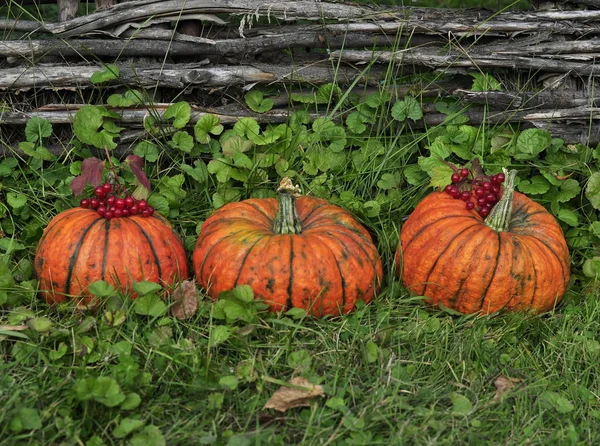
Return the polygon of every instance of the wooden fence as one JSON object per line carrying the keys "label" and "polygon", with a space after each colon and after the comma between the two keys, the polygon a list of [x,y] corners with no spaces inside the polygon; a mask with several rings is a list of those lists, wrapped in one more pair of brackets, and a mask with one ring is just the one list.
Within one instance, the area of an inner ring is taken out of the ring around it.
{"label": "wooden fence", "polygon": [[[471,124],[512,122],[545,129],[569,143],[595,144],[600,141],[600,94],[596,88],[600,72],[595,63],[600,54],[600,0],[552,3],[543,9],[527,11],[456,10],[364,5],[322,1],[220,0],[135,0],[116,4],[111,0],[97,1],[98,11],[74,18],[78,1],[59,1],[59,22],[30,21],[26,15],[0,21],[4,39],[0,43],[0,130],[3,141],[8,141],[31,116],[42,116],[54,124],[68,128],[76,110],[84,104],[104,102],[109,94],[132,88],[144,90],[154,112],[161,113],[171,102],[185,100],[193,105],[194,120],[209,112],[218,115],[226,123],[251,115],[260,122],[283,122],[294,108],[289,94],[333,81],[360,94],[381,88],[383,79],[394,78],[394,94],[410,94],[424,99],[424,118],[413,125],[421,128],[442,123],[448,117],[437,111],[428,98],[455,97],[468,107],[466,112]],[[121,125],[127,128],[119,143],[128,145],[143,136],[143,118],[149,113],[146,106],[113,109],[122,116]],[[244,105],[243,92],[253,88],[268,90],[276,106],[267,113],[254,113]],[[500,91],[471,91],[472,73],[490,73],[503,84]],[[97,85],[92,82],[91,76],[109,62],[120,68],[119,78]],[[15,149],[6,145],[0,149],[0,156]],[[63,150],[59,144],[51,150]]]}

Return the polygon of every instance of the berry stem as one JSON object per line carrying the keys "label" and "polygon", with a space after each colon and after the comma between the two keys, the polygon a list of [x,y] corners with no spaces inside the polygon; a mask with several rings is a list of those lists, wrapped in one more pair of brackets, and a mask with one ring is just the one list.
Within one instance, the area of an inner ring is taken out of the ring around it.
{"label": "berry stem", "polygon": [[502,196],[498,202],[493,208],[488,216],[485,220],[486,225],[498,232],[507,231],[509,227],[510,221],[512,216],[513,198],[515,190],[515,180],[517,171],[513,169],[510,172],[503,168],[504,176],[505,174],[504,190]]}
{"label": "berry stem", "polygon": [[277,234],[299,234],[302,230],[300,221],[297,212],[295,202],[296,197],[299,195],[299,190],[298,186],[294,186],[292,182],[289,178],[284,178],[281,182],[279,188],[277,189],[279,206],[272,230]]}

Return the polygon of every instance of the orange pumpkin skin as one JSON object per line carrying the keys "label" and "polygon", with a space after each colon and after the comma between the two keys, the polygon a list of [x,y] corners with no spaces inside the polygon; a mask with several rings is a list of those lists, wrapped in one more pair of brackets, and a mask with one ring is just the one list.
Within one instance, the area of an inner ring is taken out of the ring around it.
{"label": "orange pumpkin skin", "polygon": [[383,276],[380,257],[367,230],[347,211],[324,200],[311,197],[300,197],[295,200],[296,208],[302,231],[296,234],[278,234],[273,229],[279,206],[277,199],[250,199],[237,203],[231,203],[221,208],[206,220],[202,227],[193,255],[193,266],[197,281],[214,300],[220,293],[243,284],[251,285],[256,298],[262,298],[275,312],[294,307],[302,308],[314,316],[343,314],[353,310],[357,299],[369,303],[379,288]]}
{"label": "orange pumpkin skin", "polygon": [[507,231],[497,232],[486,224],[476,211],[466,209],[463,201],[454,199],[445,192],[434,192],[421,201],[402,227],[400,241],[395,258],[398,271],[406,288],[419,295],[426,296],[431,303],[440,304],[465,314],[480,312],[486,314],[502,310],[531,310],[542,312],[550,310],[560,301],[568,286],[570,274],[570,262],[568,248],[561,229],[554,217],[541,206],[522,194],[515,192]]}
{"label": "orange pumpkin skin", "polygon": [[123,218],[106,219],[99,216],[93,209],[73,208],[60,213],[53,218],[45,229],[36,250],[34,265],[39,282],[39,288],[42,298],[49,303],[59,303],[72,298],[83,304],[91,304],[93,297],[87,290],[88,286],[95,281],[104,280],[123,292],[129,292],[133,282],[150,281],[166,286],[171,285],[189,276],[188,262],[182,242],[165,219],[156,214],[150,217],[136,215]]}

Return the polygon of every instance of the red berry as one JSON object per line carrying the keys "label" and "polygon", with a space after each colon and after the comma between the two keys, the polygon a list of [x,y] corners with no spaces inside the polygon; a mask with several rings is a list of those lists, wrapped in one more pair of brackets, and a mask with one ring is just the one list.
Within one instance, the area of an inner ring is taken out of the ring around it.
{"label": "red berry", "polygon": [[137,205],[133,204],[129,209],[129,211],[130,215],[134,215],[138,213],[139,210]]}
{"label": "red berry", "polygon": [[98,208],[100,204],[100,200],[97,198],[92,198],[90,201],[90,206],[92,209],[96,209]]}
{"label": "red berry", "polygon": [[111,195],[107,197],[106,200],[107,205],[111,206],[115,203],[116,197],[113,195]]}
{"label": "red berry", "polygon": [[89,208],[90,206],[90,200],[86,198],[80,201],[80,207],[85,208]]}
{"label": "red berry", "polygon": [[149,217],[150,215],[149,211],[146,209],[145,208],[142,212],[142,216],[145,217]]}
{"label": "red berry", "polygon": [[486,190],[490,190],[492,186],[491,182],[487,181],[484,181],[481,186],[482,186],[482,188]]}
{"label": "red berry", "polygon": [[128,217],[130,214],[130,210],[128,209],[123,209],[122,212],[122,216],[124,217]]}
{"label": "red berry", "polygon": [[490,208],[486,207],[483,207],[479,210],[479,214],[483,217],[486,217],[488,214],[489,216]]}
{"label": "red berry", "polygon": [[143,210],[147,208],[147,204],[146,200],[143,200],[143,199],[139,201],[137,205],[138,205],[139,210]]}
{"label": "red berry", "polygon": [[469,170],[466,168],[462,168],[460,171],[460,176],[464,178],[466,178],[469,174]]}
{"label": "red berry", "polygon": [[498,184],[493,184],[491,190],[493,193],[498,194],[500,191],[500,185]]}
{"label": "red berry", "polygon": [[113,214],[114,218],[121,218],[123,215],[123,210],[119,208],[115,208],[117,209],[114,209]]}
{"label": "red berry", "polygon": [[473,202],[469,201],[465,204],[467,210],[471,210],[474,209],[475,206]]}
{"label": "red berry", "polygon": [[464,201],[469,201],[471,197],[471,193],[468,191],[463,191],[462,193],[461,191],[459,198]]}
{"label": "red berry", "polygon": [[135,203],[135,199],[133,197],[129,196],[125,198],[125,204],[127,208],[131,208]]}
{"label": "red berry", "polygon": [[453,175],[452,173],[451,179],[452,183],[458,183],[461,179],[461,178],[460,174],[456,173],[454,173]]}
{"label": "red berry", "polygon": [[482,197],[477,199],[477,204],[481,207],[486,205],[487,203],[487,199],[486,201],[485,197]]}
{"label": "red berry", "polygon": [[112,219],[114,216],[114,214],[112,210],[107,210],[104,214],[104,218],[108,219]]}
{"label": "red berry", "polygon": [[107,211],[106,207],[102,206],[99,206],[96,210],[96,211],[100,216],[104,217],[104,216]]}
{"label": "red berry", "polygon": [[102,186],[99,186],[95,188],[94,193],[98,198],[104,198],[106,194],[103,189]]}
{"label": "red berry", "polygon": [[495,204],[497,201],[497,197],[493,194],[489,193],[491,194],[487,194],[485,197],[486,202],[490,204]]}
{"label": "red berry", "polygon": [[149,216],[152,216],[153,215],[155,211],[153,207],[149,206],[148,206],[146,210],[149,212]]}
{"label": "red berry", "polygon": [[112,185],[110,183],[106,183],[102,185],[102,188],[105,193],[109,193],[112,189]]}
{"label": "red berry", "polygon": [[504,182],[505,180],[505,174],[503,173],[499,173],[495,175],[496,179],[496,182],[500,184]]}
{"label": "red berry", "polygon": [[484,189],[480,188],[481,187],[478,187],[474,188],[475,197],[479,198],[483,197],[485,194],[485,193]]}
{"label": "red berry", "polygon": [[114,203],[115,207],[121,209],[123,209],[125,206],[125,200],[121,198],[117,198]]}

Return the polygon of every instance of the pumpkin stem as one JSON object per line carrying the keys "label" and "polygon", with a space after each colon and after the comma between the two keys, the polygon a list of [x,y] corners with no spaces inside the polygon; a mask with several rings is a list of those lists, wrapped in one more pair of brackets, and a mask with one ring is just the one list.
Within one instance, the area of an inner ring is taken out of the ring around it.
{"label": "pumpkin stem", "polygon": [[290,179],[286,177],[287,178],[283,178],[277,191],[279,208],[274,222],[273,229],[274,233],[279,234],[299,234],[302,230],[300,220],[296,208],[295,201],[296,197],[300,195],[300,190],[299,186],[294,186]]}
{"label": "pumpkin stem", "polygon": [[508,230],[512,214],[513,203],[513,199],[515,188],[515,180],[517,172],[516,170],[507,171],[504,167],[503,170],[505,177],[504,188],[502,196],[498,202],[493,208],[488,216],[485,220],[486,225],[498,232],[506,231]]}

